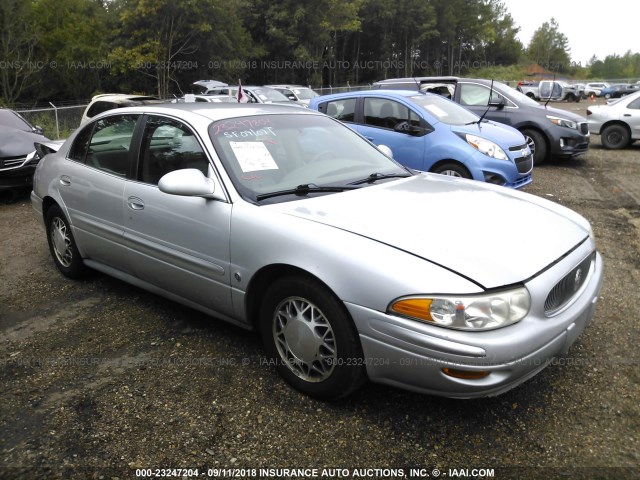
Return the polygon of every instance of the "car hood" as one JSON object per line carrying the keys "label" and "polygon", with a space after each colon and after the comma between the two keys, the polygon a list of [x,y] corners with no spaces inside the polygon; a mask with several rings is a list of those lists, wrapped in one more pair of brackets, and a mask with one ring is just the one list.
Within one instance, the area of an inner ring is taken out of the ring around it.
{"label": "car hood", "polygon": [[2,130],[0,134],[0,158],[16,157],[28,154],[35,150],[34,142],[47,142],[50,140],[41,135],[7,127],[2,127]]}
{"label": "car hood", "polygon": [[500,187],[489,186],[468,180],[453,179],[433,174],[422,174],[410,178],[337,194],[267,206],[278,210],[282,213],[344,230],[396,248],[449,269],[475,282],[484,288],[495,288],[525,281],[550,265],[588,237],[589,227],[585,220],[574,212],[547,200]]}
{"label": "car hood", "polygon": [[452,132],[466,133],[480,136],[496,143],[503,147],[508,146],[521,146],[527,143],[520,131],[506,125],[499,124],[489,121],[484,121],[479,124],[477,123],[466,125],[451,125]]}

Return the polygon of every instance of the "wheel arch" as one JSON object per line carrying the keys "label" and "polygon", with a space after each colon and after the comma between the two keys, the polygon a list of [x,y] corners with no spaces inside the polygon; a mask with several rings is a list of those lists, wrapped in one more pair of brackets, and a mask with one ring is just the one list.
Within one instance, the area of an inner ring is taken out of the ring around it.
{"label": "wheel arch", "polygon": [[43,221],[46,219],[47,213],[52,206],[57,206],[62,209],[64,214],[64,210],[62,207],[54,198],[50,196],[46,196],[43,200],[42,205],[42,211]]}
{"label": "wheel arch", "polygon": [[259,325],[260,309],[268,287],[272,284],[275,279],[290,275],[296,275],[303,276],[321,283],[327,290],[339,300],[341,300],[336,294],[323,280],[304,269],[288,264],[272,264],[263,267],[255,273],[249,282],[244,301],[247,319],[254,330],[259,331]]}
{"label": "wheel arch", "polygon": [[613,119],[615,120],[610,120],[604,123],[601,128],[600,131],[601,134],[607,127],[614,126],[620,126],[626,129],[626,130],[629,134],[631,139],[632,133],[631,129],[628,124],[618,119]]}
{"label": "wheel arch", "polygon": [[473,176],[468,167],[461,161],[449,158],[445,158],[440,160],[436,162],[429,168],[429,172],[433,173],[439,167],[445,164],[449,163],[453,163],[463,168],[468,174],[469,178],[473,179]]}

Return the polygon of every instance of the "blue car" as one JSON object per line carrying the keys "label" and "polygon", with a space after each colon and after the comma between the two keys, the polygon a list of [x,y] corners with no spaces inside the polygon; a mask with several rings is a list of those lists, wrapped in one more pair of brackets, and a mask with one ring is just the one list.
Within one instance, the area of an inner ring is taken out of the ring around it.
{"label": "blue car", "polygon": [[512,127],[484,120],[480,117],[440,95],[400,90],[373,90],[343,93],[316,97],[310,101],[309,108],[320,111],[343,122],[375,144],[388,146],[393,153],[394,159],[405,166],[418,170],[472,179],[513,188],[520,188],[532,182],[533,155],[522,134]]}

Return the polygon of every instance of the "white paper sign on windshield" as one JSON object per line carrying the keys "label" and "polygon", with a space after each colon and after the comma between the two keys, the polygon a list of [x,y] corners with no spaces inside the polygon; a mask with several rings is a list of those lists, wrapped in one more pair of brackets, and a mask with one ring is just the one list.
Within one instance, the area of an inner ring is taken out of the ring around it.
{"label": "white paper sign on windshield", "polygon": [[257,171],[278,169],[278,166],[264,143],[260,142],[238,142],[230,141],[229,143],[236,157],[241,168],[244,173]]}

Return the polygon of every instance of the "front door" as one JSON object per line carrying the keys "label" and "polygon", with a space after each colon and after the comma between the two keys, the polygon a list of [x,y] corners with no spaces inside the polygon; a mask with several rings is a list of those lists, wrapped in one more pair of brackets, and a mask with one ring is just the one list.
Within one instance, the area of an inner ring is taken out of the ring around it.
{"label": "front door", "polygon": [[157,185],[163,175],[177,169],[196,168],[206,175],[213,175],[212,168],[198,138],[188,126],[176,120],[157,116],[149,116],[142,137],[138,170],[135,180],[127,182],[124,189],[124,209],[125,241],[129,248],[132,268],[137,276],[160,289],[224,314],[231,314],[231,301],[229,263],[231,204],[223,201],[194,197],[171,195],[161,192]]}

